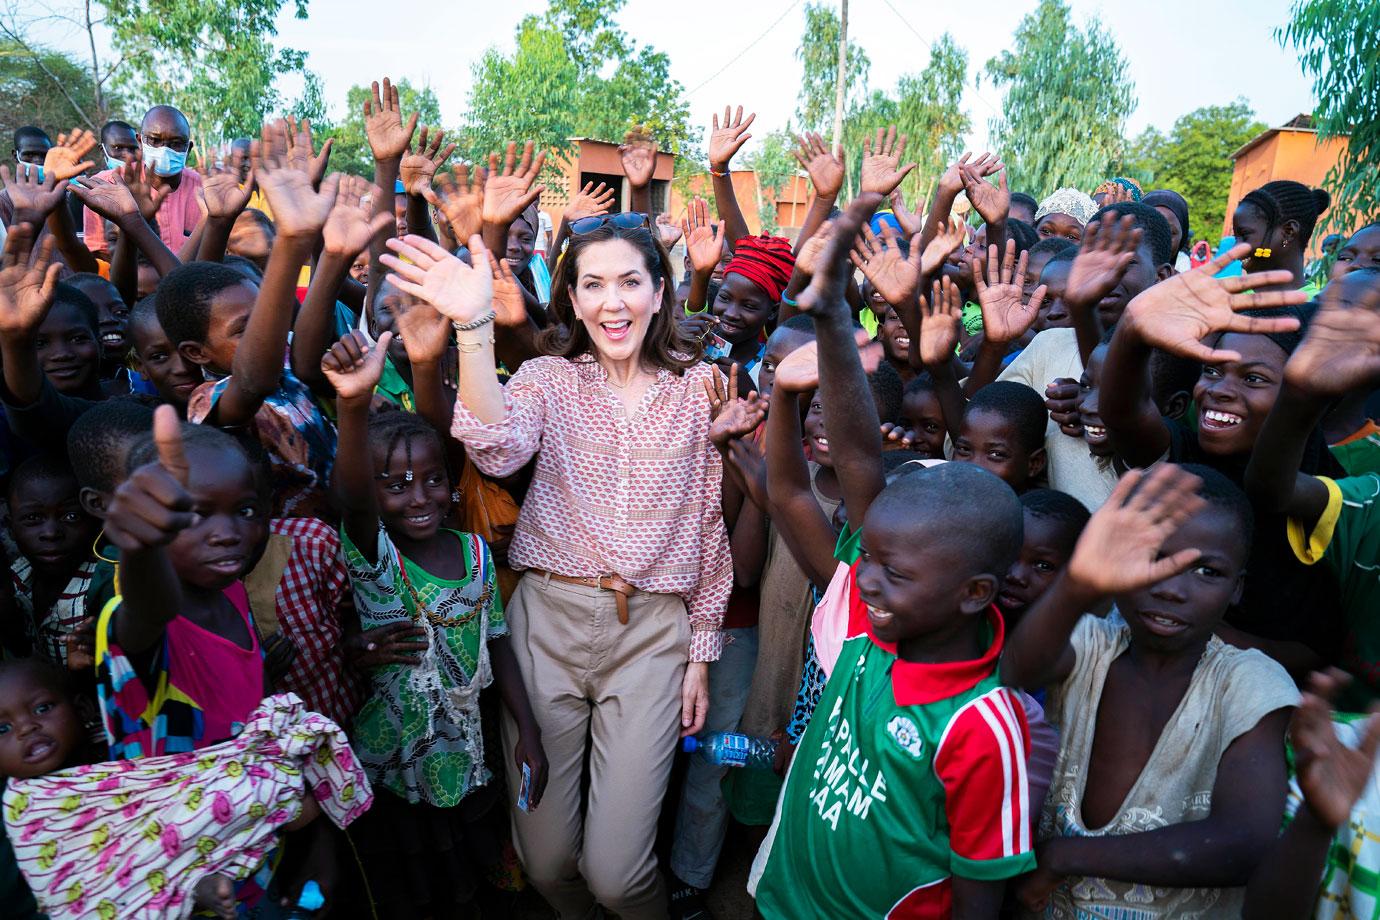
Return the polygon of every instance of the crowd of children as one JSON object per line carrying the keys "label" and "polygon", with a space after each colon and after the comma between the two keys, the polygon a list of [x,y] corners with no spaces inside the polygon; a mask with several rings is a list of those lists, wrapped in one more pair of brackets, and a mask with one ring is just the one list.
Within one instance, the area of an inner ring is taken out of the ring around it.
{"label": "crowd of children", "polygon": [[[556,222],[538,209],[545,154],[513,143],[483,165],[449,164],[455,145],[404,111],[387,79],[364,104],[373,180],[330,172],[330,147],[290,118],[215,150],[195,147],[186,115],[167,105],[92,132],[16,131],[13,166],[0,166],[1,547],[11,574],[0,594],[0,915],[6,918],[594,916],[710,918],[708,895],[732,833],[756,852],[746,886],[763,917],[1371,917],[1380,903],[1380,727],[1365,716],[1380,687],[1380,297],[1380,223],[1351,228],[1325,276],[1304,274],[1328,193],[1282,179],[1248,192],[1231,216],[1234,245],[1193,266],[1188,202],[1119,177],[1092,189],[1010,191],[998,156],[961,157],[914,211],[902,196],[907,138],[882,127],[856,152],[804,135],[794,156],[814,193],[795,239],[749,233],[731,169],[756,116],[739,108],[714,115],[708,151],[711,196],[678,215],[651,214],[652,144],[635,130],[620,149],[631,209],[605,184],[574,188]],[[695,754],[672,771],[675,735],[721,731],[772,738],[776,769],[729,770]],[[861,156],[857,198],[841,201],[847,157]],[[586,406],[608,415],[596,435],[581,427]]]}

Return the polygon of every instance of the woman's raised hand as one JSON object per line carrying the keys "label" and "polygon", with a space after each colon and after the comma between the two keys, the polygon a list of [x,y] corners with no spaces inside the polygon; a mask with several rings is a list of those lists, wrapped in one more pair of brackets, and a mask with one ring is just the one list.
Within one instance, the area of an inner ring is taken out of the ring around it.
{"label": "woman's raised hand", "polygon": [[464,324],[479,319],[492,309],[493,283],[488,258],[488,252],[479,234],[470,238],[469,247],[474,266],[468,265],[433,241],[411,234],[401,239],[388,239],[387,245],[391,252],[381,257],[382,263],[390,269],[389,281],[403,291],[428,302],[455,323]]}

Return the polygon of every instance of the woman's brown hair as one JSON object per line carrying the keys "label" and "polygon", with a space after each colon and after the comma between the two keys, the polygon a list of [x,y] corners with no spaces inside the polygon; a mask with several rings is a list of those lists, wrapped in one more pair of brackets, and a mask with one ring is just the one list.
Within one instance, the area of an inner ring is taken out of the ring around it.
{"label": "woman's brown hair", "polygon": [[554,324],[539,335],[538,344],[544,354],[572,360],[593,351],[593,343],[582,322],[575,317],[570,291],[576,283],[580,253],[591,245],[616,239],[627,241],[640,253],[654,284],[660,285],[662,290],[661,306],[652,317],[641,348],[641,363],[652,368],[670,370],[679,374],[699,361],[703,351],[703,343],[685,333],[676,315],[678,310],[673,281],[674,274],[669,255],[647,226],[626,229],[607,223],[589,232],[572,237],[558,264],[552,283],[549,311]]}

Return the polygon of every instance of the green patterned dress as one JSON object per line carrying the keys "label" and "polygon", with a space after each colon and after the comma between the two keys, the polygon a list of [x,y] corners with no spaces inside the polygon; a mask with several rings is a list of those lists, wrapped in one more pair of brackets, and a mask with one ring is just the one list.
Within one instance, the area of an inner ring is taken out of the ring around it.
{"label": "green patterned dress", "polygon": [[371,672],[372,694],[354,719],[351,742],[371,782],[408,801],[446,808],[457,805],[471,790],[486,783],[491,775],[485,767],[478,704],[478,691],[492,681],[487,641],[509,634],[487,544],[477,535],[450,531],[464,557],[466,575],[458,580],[441,579],[404,558],[380,525],[375,564],[370,564],[342,529],[342,543],[362,630],[406,622],[426,627],[428,646],[420,665],[389,664]]}

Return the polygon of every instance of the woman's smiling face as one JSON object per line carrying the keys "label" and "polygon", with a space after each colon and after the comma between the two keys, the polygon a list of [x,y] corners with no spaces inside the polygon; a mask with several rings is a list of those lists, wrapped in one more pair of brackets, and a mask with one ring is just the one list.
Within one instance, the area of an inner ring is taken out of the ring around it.
{"label": "woman's smiling face", "polygon": [[571,301],[577,319],[584,325],[597,355],[616,361],[627,360],[640,354],[653,317],[662,306],[663,285],[657,282],[649,272],[644,258],[637,248],[625,240],[615,238],[586,245],[580,252],[575,281],[571,291]]}

